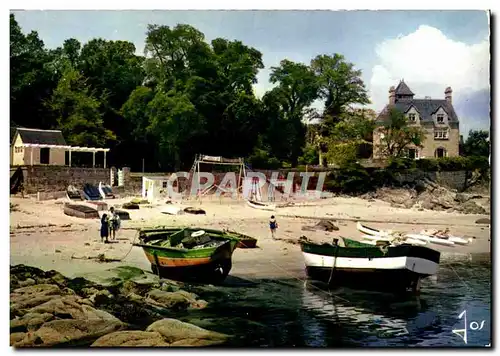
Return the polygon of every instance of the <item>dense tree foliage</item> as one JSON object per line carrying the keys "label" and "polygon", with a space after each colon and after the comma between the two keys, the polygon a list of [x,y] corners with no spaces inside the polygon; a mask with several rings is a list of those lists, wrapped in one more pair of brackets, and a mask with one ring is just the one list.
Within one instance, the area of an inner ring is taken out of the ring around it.
{"label": "dense tree foliage", "polygon": [[387,157],[404,157],[408,148],[412,146],[421,147],[425,137],[425,133],[420,126],[409,125],[406,116],[400,111],[395,108],[391,108],[383,123],[383,125],[379,127],[380,137],[379,148],[382,154]]}
{"label": "dense tree foliage", "polygon": [[467,139],[463,145],[462,151],[464,156],[470,156],[489,157],[490,152],[489,132],[484,130],[470,130],[469,134]]}
{"label": "dense tree foliage", "polygon": [[[360,72],[340,54],[318,55],[309,65],[286,60],[271,69],[270,78],[273,88],[258,99],[252,86],[257,83],[257,75],[264,66],[261,52],[239,41],[217,38],[208,43],[203,33],[190,25],[182,24],[172,27],[161,25],[149,25],[145,37],[144,56],[138,55],[134,44],[126,41],[110,41],[99,37],[84,43],[70,37],[56,49],[47,49],[35,31],[25,35],[12,14],[10,20],[11,100],[11,125],[46,129],[61,128],[69,144],[85,146],[104,146],[112,148],[108,157],[111,165],[129,165],[134,170],[141,170],[144,158],[146,170],[189,169],[196,153],[234,157],[245,157],[256,167],[274,167],[282,165],[318,164],[322,152],[329,157],[340,144],[353,141],[353,147],[370,140],[372,124],[365,112],[351,106],[368,104],[368,97]],[[317,100],[324,101],[324,109],[317,111],[310,107]],[[309,125],[306,118],[318,119],[319,124]]]}

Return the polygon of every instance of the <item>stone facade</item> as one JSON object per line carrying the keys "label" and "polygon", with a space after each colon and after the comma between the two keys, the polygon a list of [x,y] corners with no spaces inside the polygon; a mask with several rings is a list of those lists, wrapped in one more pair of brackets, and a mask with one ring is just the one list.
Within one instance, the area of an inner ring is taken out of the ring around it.
{"label": "stone facade", "polygon": [[382,147],[384,131],[381,125],[386,119],[390,109],[394,108],[403,112],[407,119],[409,124],[422,127],[425,133],[425,138],[422,143],[422,147],[408,146],[407,151],[408,156],[412,158],[425,158],[454,157],[459,156],[459,145],[460,141],[459,120],[453,107],[452,102],[452,90],[448,87],[445,91],[445,99],[432,99],[428,98],[420,99],[414,99],[414,95],[405,83],[402,80],[396,88],[392,87],[389,90],[389,103],[382,111],[377,119],[379,126],[374,130],[373,137],[373,159],[379,159],[384,158]]}

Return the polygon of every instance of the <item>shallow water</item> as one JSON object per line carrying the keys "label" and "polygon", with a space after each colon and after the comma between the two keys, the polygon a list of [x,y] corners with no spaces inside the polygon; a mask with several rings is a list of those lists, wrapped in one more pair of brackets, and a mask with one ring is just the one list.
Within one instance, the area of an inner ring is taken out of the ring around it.
{"label": "shallow water", "polygon": [[[210,302],[207,309],[176,315],[179,319],[235,336],[229,346],[244,347],[414,347],[465,347],[469,346],[484,347],[490,343],[491,327],[491,263],[489,255],[475,255],[471,257],[442,258],[438,275],[423,280],[420,296],[397,297],[386,294],[340,289],[330,291],[322,284],[297,280],[250,280],[229,276],[224,287],[194,286],[192,290]],[[464,319],[458,316],[466,310],[467,324],[467,345],[459,335],[451,331],[455,329],[464,329]],[[481,330],[472,330],[478,326]]]}

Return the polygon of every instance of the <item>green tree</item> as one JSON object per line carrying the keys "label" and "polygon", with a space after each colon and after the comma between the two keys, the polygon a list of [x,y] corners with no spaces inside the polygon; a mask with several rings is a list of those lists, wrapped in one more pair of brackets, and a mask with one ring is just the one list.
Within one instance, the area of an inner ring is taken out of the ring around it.
{"label": "green tree", "polygon": [[333,56],[325,55],[319,55],[311,61],[311,67],[317,77],[319,85],[319,92],[320,98],[324,100],[325,106],[323,116],[326,123],[335,124],[339,119],[340,114],[345,110],[347,106],[354,104],[359,104],[364,105],[370,102],[368,96],[363,80],[361,78],[361,70],[356,70],[353,63],[347,62],[344,56],[339,54],[334,54]]}
{"label": "green tree", "polygon": [[288,161],[293,165],[297,165],[299,156],[303,153],[303,149],[305,142],[306,128],[303,121],[307,111],[312,102],[317,98],[318,92],[317,80],[313,72],[306,65],[286,60],[280,61],[280,66],[271,68],[270,82],[278,85],[266,94],[265,102],[272,105],[271,113],[272,111],[276,121],[274,127],[271,125],[276,131],[272,134],[277,140],[280,135],[279,140],[285,142],[279,151],[286,152],[285,156],[280,156]]}
{"label": "green tree", "polygon": [[381,126],[377,128],[380,135],[380,142],[378,145],[381,153],[386,157],[401,157],[406,154],[406,150],[409,146],[413,145],[417,147],[422,147],[422,143],[425,138],[425,133],[421,127],[417,126],[409,125],[404,113],[403,113],[395,108],[391,108],[384,120]]}
{"label": "green tree", "polygon": [[95,98],[84,77],[76,69],[69,69],[64,72],[60,81],[53,93],[52,97],[45,103],[57,120],[58,126],[62,131],[68,144],[80,146],[103,146],[115,138],[114,134],[103,126],[102,116],[99,110],[100,105],[99,101]]}
{"label": "green tree", "polygon": [[468,137],[463,146],[463,152],[465,156],[476,156],[489,157],[490,153],[489,131],[483,130],[470,130]]}
{"label": "green tree", "polygon": [[10,16],[10,121],[11,125],[18,125],[28,127],[47,129],[51,128],[56,124],[49,118],[47,110],[43,102],[49,98],[58,81],[59,76],[54,76],[54,74],[46,64],[51,61],[51,56],[44,46],[44,42],[40,40],[35,30],[25,36],[12,13]]}
{"label": "green tree", "polygon": [[196,151],[199,146],[196,144],[197,138],[204,133],[203,119],[197,112],[195,107],[190,101],[187,95],[173,91],[166,93],[162,91],[158,91],[153,99],[148,105],[147,110],[149,120],[148,133],[157,140],[159,152],[162,159],[159,163],[162,168],[170,167],[178,170],[181,166],[182,162],[186,162]]}
{"label": "green tree", "polygon": [[355,109],[348,109],[341,114],[339,122],[331,128],[329,136],[326,138],[327,148],[327,155],[328,160],[341,166],[354,162],[358,159],[360,148],[366,145],[371,145],[372,135],[375,125],[373,110]]}

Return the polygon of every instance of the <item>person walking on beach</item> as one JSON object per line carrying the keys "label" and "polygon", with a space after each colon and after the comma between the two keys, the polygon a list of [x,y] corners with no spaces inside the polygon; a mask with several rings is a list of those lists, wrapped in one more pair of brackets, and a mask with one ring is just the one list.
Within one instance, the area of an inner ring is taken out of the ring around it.
{"label": "person walking on beach", "polygon": [[272,215],[270,221],[269,220],[269,225],[271,233],[273,240],[275,237],[276,229],[278,228],[278,224],[276,220],[274,215]]}
{"label": "person walking on beach", "polygon": [[115,240],[116,236],[116,231],[118,230],[119,226],[119,217],[117,213],[115,212],[114,207],[111,207],[110,209],[109,228],[110,232],[110,236],[111,240]]}
{"label": "person walking on beach", "polygon": [[100,231],[101,241],[102,242],[108,243],[109,227],[109,220],[107,214],[103,214],[102,218],[101,219],[101,227]]}

